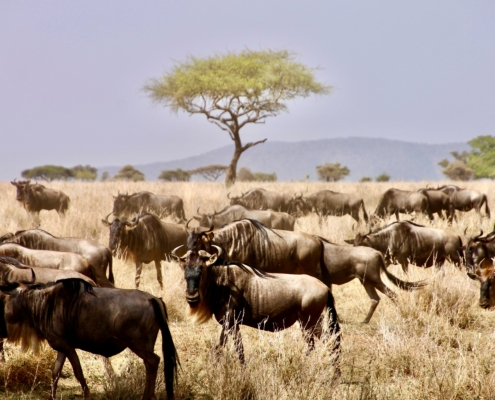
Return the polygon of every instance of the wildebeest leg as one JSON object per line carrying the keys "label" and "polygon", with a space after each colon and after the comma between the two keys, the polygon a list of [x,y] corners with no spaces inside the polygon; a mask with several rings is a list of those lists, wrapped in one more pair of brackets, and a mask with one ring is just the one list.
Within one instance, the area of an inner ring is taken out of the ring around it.
{"label": "wildebeest leg", "polygon": [[52,371],[52,379],[51,398],[55,400],[56,398],[56,393],[57,389],[58,381],[60,377],[62,369],[66,359],[66,355],[62,352],[58,352],[54,367]]}
{"label": "wildebeest leg", "polygon": [[158,368],[160,360],[160,357],[155,354],[151,351],[143,349],[137,348],[129,348],[143,360],[146,370],[146,379],[145,388],[142,399],[155,399],[155,387]]}
{"label": "wildebeest leg", "polygon": [[80,361],[74,348],[69,348],[65,353],[71,364],[76,378],[79,382],[83,391],[83,399],[92,399],[90,391],[85,380],[81,365],[80,366]]}
{"label": "wildebeest leg", "polygon": [[139,262],[136,262],[136,267],[135,284],[136,288],[138,288],[140,283],[140,279],[142,271],[143,263]]}
{"label": "wildebeest leg", "polygon": [[3,339],[0,339],[0,363],[1,363],[5,362],[5,358],[4,343],[5,339],[1,338]]}
{"label": "wildebeest leg", "polygon": [[155,264],[157,275],[157,279],[160,285],[160,288],[163,289],[163,280],[162,275],[161,264],[160,260],[155,260]]}
{"label": "wildebeest leg", "polygon": [[370,308],[366,317],[363,321],[362,323],[365,324],[369,323],[369,322],[377,307],[379,302],[380,302],[380,298],[377,293],[374,286],[370,283],[364,281],[363,285],[370,299],[371,303]]}

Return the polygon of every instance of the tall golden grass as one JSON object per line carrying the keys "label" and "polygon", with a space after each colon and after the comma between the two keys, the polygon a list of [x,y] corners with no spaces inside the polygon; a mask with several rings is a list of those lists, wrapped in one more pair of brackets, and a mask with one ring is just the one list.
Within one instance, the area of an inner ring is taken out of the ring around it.
{"label": "tall golden grass", "polygon": [[[218,341],[221,326],[213,320],[203,325],[194,325],[189,321],[185,303],[183,273],[176,264],[163,262],[165,289],[160,291],[152,265],[144,267],[141,289],[163,298],[169,311],[171,329],[182,366],[175,396],[179,399],[495,399],[495,313],[478,308],[479,285],[467,277],[465,272],[447,263],[441,271],[411,267],[406,277],[398,266],[390,266],[390,272],[409,281],[427,279],[430,285],[416,292],[405,292],[386,282],[399,295],[395,304],[384,295],[369,325],[360,324],[369,307],[369,298],[358,281],[333,288],[343,332],[340,380],[334,382],[330,347],[323,342],[317,342],[315,351],[305,356],[306,345],[297,326],[278,333],[268,333],[241,327],[246,355],[246,367],[240,366],[231,340],[218,357],[213,350]],[[53,211],[41,211],[41,228],[59,236],[89,237],[108,245],[108,230],[100,220],[112,210],[113,198],[119,191],[131,193],[146,190],[159,194],[176,194],[184,199],[186,217],[194,215],[199,206],[202,213],[219,210],[228,204],[227,191],[221,183],[164,183],[152,182],[130,183],[121,182],[91,183],[56,182],[47,186],[62,190],[70,196],[71,204],[67,217],[61,218]],[[0,398],[48,398],[55,353],[47,347],[40,357],[21,354],[18,348],[7,345],[7,362],[0,366]],[[84,372],[95,397],[102,399],[136,399],[141,397],[144,386],[144,369],[141,360],[127,350],[111,360],[118,376],[112,381],[106,375],[99,357],[79,351]],[[325,189],[355,194],[364,198],[368,213],[373,212],[381,194],[391,186],[412,191],[428,183],[330,183],[287,182],[261,185],[270,190],[309,194]],[[352,238],[354,220],[349,216],[331,217],[320,224],[316,216],[311,215],[297,220],[296,229],[322,236],[335,243],[344,244],[344,239]],[[0,183],[0,235],[32,227],[32,222],[15,199],[15,188],[8,183]],[[435,220],[433,226],[454,231],[463,237],[465,227],[469,234],[492,231],[492,221],[470,212],[461,214],[451,227],[444,221]],[[81,391],[68,362],[59,383],[59,397],[64,398],[80,397]],[[134,266],[120,260],[113,260],[117,287],[134,288]],[[462,185],[488,194],[489,199],[495,198],[495,186],[489,182],[473,182]],[[255,186],[246,183],[237,185],[230,190],[235,196]],[[158,382],[157,396],[165,398],[162,374]],[[424,216],[417,216],[415,222],[430,224]],[[160,354],[160,334],[155,351]],[[366,229],[362,224],[354,229]]]}

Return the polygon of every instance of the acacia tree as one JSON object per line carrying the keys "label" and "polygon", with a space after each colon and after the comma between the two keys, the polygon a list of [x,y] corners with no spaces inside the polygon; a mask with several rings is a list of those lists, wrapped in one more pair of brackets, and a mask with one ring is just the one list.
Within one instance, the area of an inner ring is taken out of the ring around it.
{"label": "acacia tree", "polygon": [[293,55],[286,50],[278,51],[267,50],[263,51],[245,50],[239,53],[230,53],[204,58],[188,57],[185,61],[176,63],[174,67],[160,78],[149,81],[144,88],[153,101],[166,105],[174,112],[181,110],[190,114],[201,114],[228,134],[235,144],[235,149],[231,162],[226,171],[226,185],[230,186],[235,183],[237,164],[242,153],[253,146],[265,142],[267,139],[243,144],[241,140],[240,131],[246,124],[264,122],[266,118],[275,116],[288,109],[286,101],[299,97],[306,97],[312,94],[327,94],[331,88],[315,80],[313,70],[293,59]]}
{"label": "acacia tree", "polygon": [[467,163],[470,153],[464,151],[461,153],[454,151],[450,153],[454,157],[454,161],[449,161],[445,159],[441,160],[438,164],[443,167],[442,173],[450,179],[452,180],[467,181],[471,180],[475,174],[474,170],[468,167]]}
{"label": "acacia tree", "polygon": [[339,163],[331,164],[332,163],[327,163],[316,167],[317,172],[319,179],[328,182],[335,182],[340,180],[345,176],[349,175],[350,171],[347,166],[343,166]]}

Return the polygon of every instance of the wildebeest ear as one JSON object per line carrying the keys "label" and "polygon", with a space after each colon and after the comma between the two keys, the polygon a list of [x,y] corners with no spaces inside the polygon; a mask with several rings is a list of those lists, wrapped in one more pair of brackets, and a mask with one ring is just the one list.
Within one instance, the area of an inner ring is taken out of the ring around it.
{"label": "wildebeest ear", "polygon": [[207,261],[205,261],[205,264],[207,267],[212,265],[216,262],[218,258],[218,254],[216,253],[215,253],[211,255]]}
{"label": "wildebeest ear", "polygon": [[346,243],[354,245],[352,244],[354,244],[354,240],[344,240]]}

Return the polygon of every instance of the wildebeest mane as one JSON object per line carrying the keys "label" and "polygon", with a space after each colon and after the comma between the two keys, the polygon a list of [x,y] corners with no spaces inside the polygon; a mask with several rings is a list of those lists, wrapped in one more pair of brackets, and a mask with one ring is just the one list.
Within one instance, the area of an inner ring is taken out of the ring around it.
{"label": "wildebeest mane", "polygon": [[[244,263],[242,263],[233,261],[223,264],[223,265],[227,267],[231,266],[235,266],[239,267],[242,271],[262,278],[275,278],[275,276],[257,267]],[[213,264],[216,266],[220,266],[221,265]]]}
{"label": "wildebeest mane", "polygon": [[20,269],[28,269],[30,268],[26,266],[21,263],[16,259],[11,257],[5,256],[0,256],[0,263],[1,263],[13,266]]}

